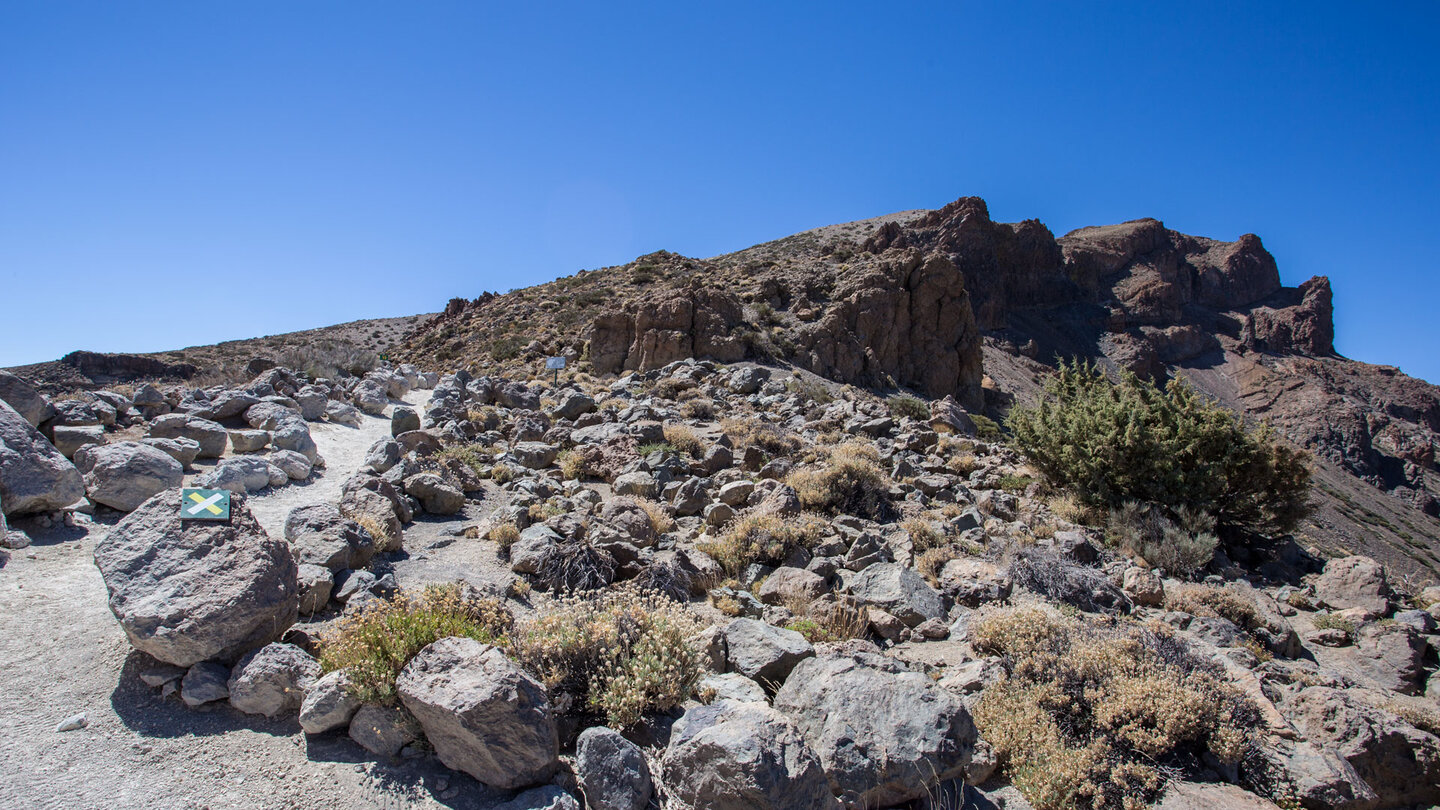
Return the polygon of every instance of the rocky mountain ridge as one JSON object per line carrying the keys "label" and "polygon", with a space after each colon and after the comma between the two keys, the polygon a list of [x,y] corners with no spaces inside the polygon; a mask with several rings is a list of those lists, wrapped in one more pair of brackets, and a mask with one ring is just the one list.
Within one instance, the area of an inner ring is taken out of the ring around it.
{"label": "rocky mountain ridge", "polygon": [[544,355],[567,355],[595,374],[654,369],[687,356],[734,362],[745,358],[787,363],[834,380],[879,389],[906,388],[931,399],[951,395],[967,408],[1001,417],[1012,403],[1034,397],[1050,360],[1079,356],[1157,379],[1181,375],[1202,391],[1312,452],[1319,466],[1318,518],[1308,528],[1307,539],[1331,553],[1363,550],[1406,572],[1440,571],[1440,476],[1435,457],[1440,438],[1440,389],[1393,369],[1349,360],[1335,353],[1330,280],[1320,275],[1294,287],[1283,287],[1275,259],[1252,233],[1228,242],[1178,233],[1154,218],[1076,230],[1058,238],[1040,221],[994,222],[983,199],[968,196],[934,211],[914,211],[814,230],[706,260],[663,252],[530,288],[451,301],[442,315],[414,330],[396,349],[397,356],[427,367],[532,365]]}

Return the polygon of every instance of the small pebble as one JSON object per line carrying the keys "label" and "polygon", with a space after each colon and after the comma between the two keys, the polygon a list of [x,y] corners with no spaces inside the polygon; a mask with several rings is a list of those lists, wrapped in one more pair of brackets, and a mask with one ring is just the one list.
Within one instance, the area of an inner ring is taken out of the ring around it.
{"label": "small pebble", "polygon": [[57,725],[56,732],[63,732],[82,729],[88,725],[86,714],[82,713],[67,718]]}

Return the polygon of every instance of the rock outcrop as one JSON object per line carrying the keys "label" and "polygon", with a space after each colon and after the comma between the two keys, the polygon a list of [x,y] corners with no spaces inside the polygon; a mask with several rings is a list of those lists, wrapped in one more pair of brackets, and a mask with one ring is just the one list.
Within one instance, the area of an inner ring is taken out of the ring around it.
{"label": "rock outcrop", "polygon": [[85,489],[80,471],[67,459],[23,416],[4,402],[0,402],[0,505],[6,515],[14,516],[62,509],[84,498]]}

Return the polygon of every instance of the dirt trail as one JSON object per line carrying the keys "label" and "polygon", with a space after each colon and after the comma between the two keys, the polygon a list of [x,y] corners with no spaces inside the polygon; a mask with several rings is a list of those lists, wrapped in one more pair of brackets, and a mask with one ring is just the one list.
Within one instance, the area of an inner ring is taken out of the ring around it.
{"label": "dirt trail", "polygon": [[[432,757],[379,763],[344,736],[332,734],[306,739],[293,716],[275,721],[245,715],[220,702],[195,711],[145,685],[136,677],[148,660],[132,652],[106,604],[106,591],[92,559],[94,544],[109,528],[79,516],[79,525],[42,530],[27,521],[17,526],[35,541],[30,548],[16,552],[0,572],[0,664],[5,675],[0,693],[0,807],[17,810],[32,808],[470,808],[483,810],[508,797],[439,765]],[[288,509],[301,504],[338,500],[341,483],[359,466],[370,443],[389,432],[389,418],[365,417],[360,429],[314,424],[311,431],[328,466],[320,479],[250,500],[266,529],[280,536]],[[76,731],[56,732],[58,722],[84,712],[89,726]],[[479,560],[487,555],[453,544],[439,550]],[[435,524],[415,532],[417,544],[450,528]],[[406,401],[421,406],[431,392],[415,391]]]}

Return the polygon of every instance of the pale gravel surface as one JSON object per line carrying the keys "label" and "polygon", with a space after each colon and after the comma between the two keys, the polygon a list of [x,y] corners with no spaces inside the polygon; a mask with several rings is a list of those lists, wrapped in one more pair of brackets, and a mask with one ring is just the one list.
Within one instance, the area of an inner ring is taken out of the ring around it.
{"label": "pale gravel surface", "polygon": [[[79,527],[41,530],[28,521],[18,525],[36,541],[31,548],[15,552],[0,572],[0,783],[0,809],[23,810],[30,808],[487,808],[508,797],[440,766],[432,757],[379,763],[344,736],[332,734],[307,739],[293,717],[272,721],[241,714],[223,703],[195,711],[143,684],[136,676],[147,660],[132,652],[106,604],[105,588],[92,559],[94,545],[114,517],[93,524],[82,517]],[[491,509],[488,501],[466,507],[466,520],[421,522],[407,528],[407,554],[394,564],[402,583],[459,575],[478,580],[501,581],[506,574],[489,543],[450,538],[449,532]],[[329,467],[317,481],[250,499],[268,529],[283,535],[283,520],[291,506],[338,499],[341,484],[359,465],[368,446],[389,431],[389,418],[367,417],[361,429],[315,424],[311,430]],[[79,731],[55,732],[59,721],[83,711],[90,724]],[[429,391],[416,391],[406,400],[418,406],[429,397]]]}

